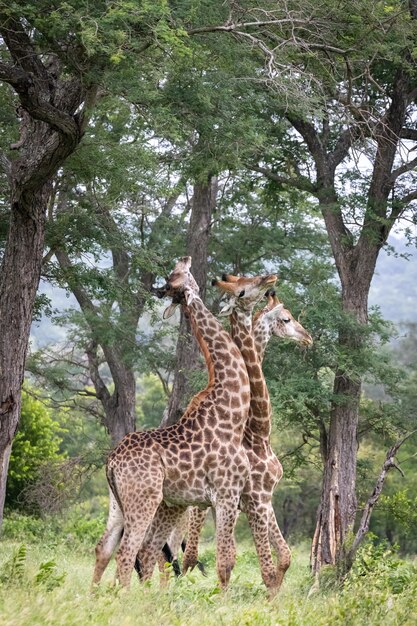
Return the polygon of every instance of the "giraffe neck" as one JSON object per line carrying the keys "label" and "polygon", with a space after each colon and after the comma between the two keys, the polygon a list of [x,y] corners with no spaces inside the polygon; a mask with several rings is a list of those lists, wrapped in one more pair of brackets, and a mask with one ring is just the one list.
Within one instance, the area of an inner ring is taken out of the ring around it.
{"label": "giraffe neck", "polygon": [[255,348],[259,358],[261,365],[264,358],[266,347],[272,335],[272,332],[268,324],[265,323],[263,314],[261,313],[256,320],[253,325],[253,335],[255,344]]}
{"label": "giraffe neck", "polygon": [[[271,430],[272,409],[269,394],[261,366],[261,360],[257,349],[258,345],[255,341],[252,331],[252,325],[249,313],[245,313],[235,310],[231,316],[231,333],[233,339],[240,350],[246,366],[249,377],[251,397],[250,404],[249,415],[245,430],[245,434],[269,439]],[[263,346],[262,356],[265,349]],[[260,346],[262,349],[262,342]]]}
{"label": "giraffe neck", "polygon": [[[233,431],[241,437],[247,421],[251,394],[248,375],[242,356],[229,335],[214,316],[205,306],[200,297],[194,297],[191,303],[183,306],[189,317],[193,331],[207,365],[209,378],[207,388],[196,395],[191,401],[183,417],[184,419],[188,418],[193,410],[197,409],[203,399],[210,395],[213,399],[213,405],[218,418],[219,425],[229,429],[231,421]],[[213,425],[213,411],[210,418]]]}

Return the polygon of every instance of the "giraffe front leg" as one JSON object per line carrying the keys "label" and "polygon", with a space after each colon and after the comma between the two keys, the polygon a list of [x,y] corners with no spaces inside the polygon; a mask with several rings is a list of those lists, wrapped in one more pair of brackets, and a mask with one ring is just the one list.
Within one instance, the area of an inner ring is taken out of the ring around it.
{"label": "giraffe front leg", "polygon": [[254,498],[246,498],[242,500],[243,509],[246,513],[254,541],[257,553],[261,571],[262,579],[268,590],[268,595],[271,600],[276,594],[280,585],[278,578],[277,568],[272,557],[270,541],[270,521],[271,505]]}
{"label": "giraffe front leg", "polygon": [[[202,510],[197,507],[193,507],[189,509],[188,524],[188,532],[187,541],[184,553],[183,562],[183,575],[190,569],[191,570],[199,563],[198,558],[198,548],[200,535],[206,519],[207,514],[207,510]],[[205,575],[204,568],[201,572]]]}
{"label": "giraffe front leg", "polygon": [[277,566],[277,578],[278,590],[281,585],[286,572],[291,564],[291,551],[283,536],[276,519],[275,513],[271,503],[271,511],[269,517],[269,534],[270,542],[276,553],[278,561]]}
{"label": "giraffe front leg", "polygon": [[216,505],[216,534],[217,552],[216,556],[218,580],[221,588],[225,590],[228,586],[232,570],[235,564],[236,556],[236,548],[235,544],[234,531],[238,514],[238,497],[232,496],[228,498],[222,498]]}

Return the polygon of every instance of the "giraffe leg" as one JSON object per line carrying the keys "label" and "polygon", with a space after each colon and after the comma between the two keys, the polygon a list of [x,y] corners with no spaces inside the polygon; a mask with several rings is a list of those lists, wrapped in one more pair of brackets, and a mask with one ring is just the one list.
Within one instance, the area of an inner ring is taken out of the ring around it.
{"label": "giraffe leg", "polygon": [[129,587],[132,573],[139,550],[145,538],[148,529],[163,498],[162,486],[163,482],[162,470],[158,479],[153,475],[149,477],[143,476],[140,485],[137,481],[122,485],[125,493],[129,493],[129,498],[125,498],[124,511],[124,532],[116,558],[117,565],[116,576],[122,586]]}
{"label": "giraffe leg", "polygon": [[206,519],[207,514],[207,510],[202,510],[197,507],[193,507],[189,509],[188,524],[188,536],[182,564],[184,575],[190,568],[191,570],[198,564],[198,547],[200,535]]}
{"label": "giraffe leg", "polygon": [[262,502],[256,499],[251,498],[244,501],[244,510],[246,513],[253,537],[259,561],[263,581],[267,588],[269,597],[273,598],[276,594],[279,588],[277,568],[272,557],[269,532],[271,507],[269,503]]}
{"label": "giraffe leg", "polygon": [[[159,568],[161,575],[166,577],[167,573],[166,566],[167,561],[172,563],[174,572],[177,577],[181,575],[181,570],[178,559],[179,554],[184,538],[187,534],[189,521],[189,513],[192,507],[188,507],[179,518],[172,531],[167,542],[164,546],[163,550],[158,558]],[[171,554],[167,558],[167,550]]]}
{"label": "giraffe leg", "polygon": [[104,572],[119,542],[122,535],[124,522],[122,511],[117,503],[111,489],[109,495],[109,514],[105,532],[99,541],[95,549],[96,555],[96,560],[92,584],[94,585],[99,583]]}
{"label": "giraffe leg", "polygon": [[216,559],[218,580],[222,589],[226,589],[229,583],[232,570],[235,564],[236,556],[236,548],[235,544],[234,531],[238,515],[238,504],[239,498],[231,496],[228,498],[223,498],[216,503],[216,532],[217,552]]}
{"label": "giraffe leg", "polygon": [[291,552],[282,534],[276,519],[275,513],[271,504],[271,510],[269,518],[269,533],[270,543],[276,552],[278,560],[277,569],[277,577],[278,589],[280,588],[285,574],[291,563]]}
{"label": "giraffe leg", "polygon": [[[141,579],[146,580],[152,576],[156,561],[157,561],[163,546],[176,524],[184,513],[184,506],[169,506],[162,502],[158,508],[151,525],[147,532],[145,540],[139,552],[139,558],[141,566]],[[165,565],[164,560],[163,569],[164,576],[161,581],[162,584],[167,581]]]}

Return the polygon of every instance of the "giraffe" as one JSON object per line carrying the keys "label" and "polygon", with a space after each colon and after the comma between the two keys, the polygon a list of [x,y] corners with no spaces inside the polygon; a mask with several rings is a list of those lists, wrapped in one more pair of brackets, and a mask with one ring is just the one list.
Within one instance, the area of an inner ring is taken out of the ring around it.
{"label": "giraffe", "polygon": [[[199,296],[198,287],[190,271],[191,257],[184,257],[178,261],[162,293],[172,298],[168,313],[180,302],[189,316],[193,330],[207,364],[209,379],[207,387],[193,398],[181,419],[174,425],[149,431],[131,433],[125,436],[108,458],[106,472],[110,490],[109,516],[105,532],[96,546],[96,561],[92,584],[98,583],[118,543],[116,576],[122,586],[128,587],[137,555],[153,520],[155,524],[154,541],[160,541],[159,550],[187,506],[214,507],[216,511],[217,569],[220,587],[227,588],[235,559],[234,528],[238,512],[239,499],[248,475],[248,460],[242,444],[244,428],[248,417],[250,389],[247,371],[239,350],[214,316],[207,310]],[[276,279],[274,275],[260,277],[239,293],[240,297],[255,302]]]}
{"label": "giraffe", "polygon": [[[254,331],[252,337],[252,325],[251,312],[246,303],[242,303],[237,296],[245,290],[252,279],[226,276],[224,281],[214,281],[220,289],[231,294],[231,299],[222,312],[231,315],[232,336],[239,347],[246,363],[251,384],[251,402],[248,421],[245,428],[244,443],[251,467],[250,478],[245,485],[240,502],[240,508],[246,513],[252,530],[261,568],[262,577],[268,589],[269,596],[273,597],[281,585],[284,575],[290,564],[290,552],[277,523],[272,506],[272,494],[275,486],[282,476],[282,467],[270,446],[271,408],[268,391],[262,374],[261,363],[267,343],[272,333],[287,336],[306,345],[311,345],[312,338],[284,307],[272,293],[269,297],[267,305],[254,319]],[[193,508],[189,514],[189,537],[184,555],[183,572],[197,563],[198,539],[205,517],[205,512]],[[278,567],[273,562],[270,548],[271,544],[279,558]],[[180,527],[185,525],[186,513],[180,522]]]}
{"label": "giraffe", "polygon": [[[312,337],[292,315],[288,309],[280,307],[281,303],[277,297],[275,291],[271,289],[266,293],[267,301],[266,306],[255,314],[252,323],[252,330],[257,354],[261,363],[262,363],[266,347],[270,339],[274,335],[281,338],[286,338],[310,347],[312,343]],[[165,548],[165,555],[161,562],[167,560],[167,556],[171,557],[176,575],[180,573],[179,565],[176,559],[184,536],[187,534],[187,540],[184,552],[182,571],[184,575],[188,569],[193,569],[197,564],[201,570],[203,565],[198,561],[198,547],[199,537],[206,518],[206,512],[191,506],[185,513],[172,533],[168,543],[169,549]],[[285,573],[284,566],[285,560],[288,560],[288,550],[276,520],[274,510],[270,511],[269,540],[276,553],[281,556],[282,565],[279,571],[279,585]],[[225,278],[231,279],[226,274]],[[247,424],[246,429],[251,425]]]}
{"label": "giraffe", "polygon": [[[273,511],[272,502],[273,490],[282,476],[282,467],[270,444],[272,408],[259,357],[252,332],[252,320],[248,317],[245,309],[241,307],[237,296],[248,283],[249,278],[224,275],[223,280],[214,282],[221,292],[229,294],[234,305],[224,306],[223,313],[230,313],[231,330],[232,336],[242,355],[246,365],[250,381],[251,395],[249,414],[245,429],[243,443],[250,463],[250,479],[246,482],[241,496],[240,507],[246,513],[252,532],[260,564],[262,578],[268,589],[270,598],[274,596],[279,589],[286,571],[290,564],[291,556],[289,548],[280,531]],[[284,305],[280,304],[259,319],[265,320],[267,316],[282,316]],[[272,558],[270,540],[276,546],[279,557],[277,567]]]}
{"label": "giraffe", "polygon": [[[158,525],[160,524],[160,520],[155,517],[142,547],[138,555],[137,564],[136,568],[141,580],[145,580],[151,577],[154,567],[155,562],[158,560],[160,570],[162,575],[160,583],[164,584],[167,582],[169,575],[165,567],[166,561],[173,562],[173,559],[168,544],[165,543],[164,552],[160,553],[160,543],[161,529]],[[258,276],[247,280],[245,287],[240,290],[238,294],[239,306],[248,312],[250,318],[254,307],[259,298],[259,294],[255,289],[262,277]],[[172,532],[176,534],[176,541],[180,542],[187,524],[187,516],[185,511],[184,515],[180,516]],[[199,530],[197,537],[197,545],[198,543],[198,536],[201,529],[200,520],[198,520]],[[201,566],[197,560],[195,564]],[[178,563],[175,561],[174,569]],[[180,573],[178,568],[176,574]],[[254,292],[255,297],[251,296]],[[277,309],[274,314],[278,313]]]}

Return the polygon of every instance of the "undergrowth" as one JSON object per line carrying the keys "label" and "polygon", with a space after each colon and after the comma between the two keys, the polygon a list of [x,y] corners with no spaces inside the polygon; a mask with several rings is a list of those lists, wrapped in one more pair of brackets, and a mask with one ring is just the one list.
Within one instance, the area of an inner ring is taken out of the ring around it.
{"label": "undergrowth", "polygon": [[260,575],[256,556],[250,543],[239,545],[237,564],[232,574],[230,589],[224,593],[216,585],[214,546],[210,542],[201,547],[208,574],[206,579],[196,570],[177,580],[172,577],[168,589],[161,589],[157,572],[150,583],[141,586],[133,575],[131,590],[127,592],[113,585],[114,561],[109,565],[100,587],[91,594],[90,584],[94,560],[94,544],[101,531],[91,539],[88,531],[91,520],[83,519],[87,529],[85,537],[79,537],[66,519],[65,532],[54,529],[48,521],[36,531],[33,520],[25,519],[13,525],[9,519],[6,536],[0,543],[0,626],[58,625],[73,626],[82,625],[151,626],[163,624],[179,626],[221,625],[336,626],[366,625],[371,626],[415,626],[415,599],[417,592],[417,565],[411,561],[399,558],[395,550],[384,543],[368,542],[360,551],[352,572],[341,588],[331,569],[323,572],[322,585],[316,593],[309,593],[313,585],[308,566],[308,546],[292,546],[293,562],[278,596],[271,602],[267,601]]}

